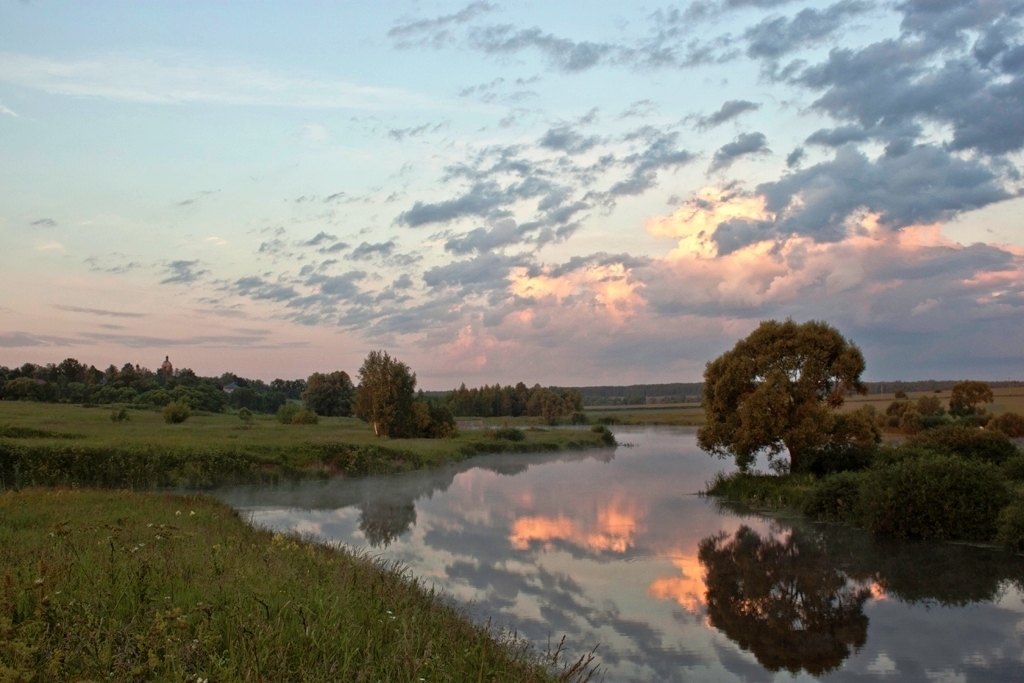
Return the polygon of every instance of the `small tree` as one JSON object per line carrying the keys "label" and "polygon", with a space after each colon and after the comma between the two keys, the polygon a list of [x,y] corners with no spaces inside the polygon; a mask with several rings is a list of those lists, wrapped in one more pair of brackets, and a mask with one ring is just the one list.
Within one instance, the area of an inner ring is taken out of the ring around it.
{"label": "small tree", "polygon": [[185,422],[191,415],[191,411],[188,405],[184,403],[172,402],[163,407],[162,414],[165,422],[169,424],[179,424]]}
{"label": "small tree", "polygon": [[357,416],[371,424],[376,435],[388,437],[408,437],[414,434],[416,426],[413,406],[416,378],[407,365],[399,361],[383,351],[373,351],[366,358],[358,373],[360,382],[356,395],[355,412]]}
{"label": "small tree", "polygon": [[991,403],[995,400],[991,389],[987,383],[983,382],[966,380],[958,383],[952,387],[949,405],[949,412],[955,417],[963,417],[971,415],[982,415],[986,411],[978,405],[984,403]]}
{"label": "small tree", "polygon": [[352,403],[354,392],[354,387],[348,374],[342,370],[327,374],[321,373],[315,373],[309,377],[306,383],[306,389],[302,392],[301,397],[307,408],[322,416],[350,416],[352,412]]}
{"label": "small tree", "polygon": [[859,349],[826,323],[815,321],[799,324],[789,320],[783,322],[763,321],[756,330],[706,367],[703,398],[706,422],[697,434],[699,447],[721,457],[733,456],[741,469],[746,470],[760,451],[766,451],[772,463],[783,449],[788,450],[791,469],[795,469],[802,455],[817,448],[849,438],[848,430],[840,429],[834,409],[842,405],[847,392],[867,393],[867,388],[860,379],[865,367],[864,358]]}

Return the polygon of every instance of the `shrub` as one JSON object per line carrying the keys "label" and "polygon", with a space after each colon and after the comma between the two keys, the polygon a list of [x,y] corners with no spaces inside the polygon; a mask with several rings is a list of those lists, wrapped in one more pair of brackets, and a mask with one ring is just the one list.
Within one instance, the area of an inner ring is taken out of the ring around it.
{"label": "shrub", "polygon": [[998,518],[998,530],[996,538],[997,542],[1014,552],[1024,553],[1024,500],[1018,500],[1003,509]]}
{"label": "shrub", "polygon": [[916,434],[922,430],[922,418],[916,409],[910,408],[901,415],[899,422],[899,428],[903,433],[911,435]]}
{"label": "shrub", "polygon": [[951,424],[951,420],[945,413],[940,415],[923,415],[921,419],[921,427],[922,431],[936,428]]}
{"label": "shrub", "polygon": [[279,422],[283,424],[291,424],[294,416],[300,409],[298,405],[291,402],[281,405],[276,414],[276,417]]}
{"label": "shrub", "polygon": [[163,407],[162,413],[164,421],[169,424],[179,424],[185,422],[191,415],[191,411],[187,404],[172,402]]}
{"label": "shrub", "polygon": [[860,506],[860,493],[865,477],[864,473],[847,471],[831,475],[819,481],[809,492],[803,507],[803,512],[812,518],[827,521],[854,523],[858,521]]}
{"label": "shrub", "polygon": [[1024,416],[1016,413],[1008,412],[1000,415],[992,419],[987,426],[988,429],[992,429],[1003,433],[1012,438],[1019,438],[1024,437]]}
{"label": "shrub", "polygon": [[925,431],[908,440],[909,445],[923,447],[937,452],[968,459],[984,461],[999,465],[1020,452],[1003,432],[979,429],[961,425],[949,425]]}
{"label": "shrub", "polygon": [[120,410],[112,410],[110,417],[112,422],[120,422],[130,420],[130,416],[125,408],[121,408]]}
{"label": "shrub", "polygon": [[494,433],[495,438],[511,441],[523,441],[525,438],[525,434],[521,429],[506,426],[498,429]]}
{"label": "shrub", "polygon": [[318,424],[318,415],[314,412],[305,408],[301,408],[294,413],[291,418],[290,423],[294,425],[298,424],[309,425],[313,425]]}
{"label": "shrub", "polygon": [[572,414],[569,422],[573,425],[586,425],[590,423],[589,417],[585,413],[581,411],[577,411]]}
{"label": "shrub", "polygon": [[799,462],[799,466],[794,472],[808,473],[821,477],[836,473],[850,471],[859,471],[869,468],[873,462],[878,449],[874,446],[868,446],[857,444],[839,444],[831,443],[807,453]]}
{"label": "shrub", "polygon": [[798,509],[803,507],[811,490],[816,483],[811,475],[801,474],[775,475],[771,474],[753,474],[736,471],[728,475],[719,472],[707,486],[706,494],[762,508],[776,508],[785,507]]}
{"label": "shrub", "polygon": [[909,458],[891,465],[869,470],[860,492],[864,525],[873,532],[901,537],[910,537],[988,541],[995,536],[998,513],[1009,501],[1011,496],[1007,481],[998,468],[989,463],[947,456],[932,456],[921,458]]}
{"label": "shrub", "polygon": [[253,413],[247,408],[242,407],[238,412],[238,417],[247,425],[251,424],[253,420]]}
{"label": "shrub", "polygon": [[600,434],[603,442],[609,446],[613,446],[618,445],[613,433],[604,425],[595,425],[591,430],[592,432]]}
{"label": "shrub", "polygon": [[597,419],[596,422],[600,425],[616,425],[621,424],[621,420],[615,416],[605,416]]}
{"label": "shrub", "polygon": [[894,394],[894,398],[897,399],[907,399],[908,397],[907,393],[903,390],[897,390]]}
{"label": "shrub", "polygon": [[1020,481],[1024,481],[1024,454],[1019,454],[1009,459],[1002,465],[1002,469],[1006,477],[1012,480]]}
{"label": "shrub", "polygon": [[944,415],[945,411],[939,398],[935,396],[926,396],[919,397],[916,403],[916,410],[920,415],[929,417],[934,416],[940,416]]}

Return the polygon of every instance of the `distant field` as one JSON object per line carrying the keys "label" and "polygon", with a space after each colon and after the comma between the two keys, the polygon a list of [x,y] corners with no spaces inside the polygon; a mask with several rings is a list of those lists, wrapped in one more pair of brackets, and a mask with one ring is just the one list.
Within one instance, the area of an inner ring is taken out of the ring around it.
{"label": "distant field", "polygon": [[599,406],[587,407],[585,412],[592,422],[603,418],[615,420],[618,424],[631,425],[665,425],[690,426],[703,424],[704,416],[702,407],[695,403],[664,404],[629,406]]}
{"label": "distant field", "polygon": [[[999,414],[1005,412],[1013,412],[1024,414],[1024,388],[1018,387],[1010,388],[996,388],[992,390],[996,401],[983,407],[992,414]],[[883,411],[896,399],[893,393],[873,394],[866,396],[856,396],[847,398],[842,410],[846,411],[855,410],[865,405],[873,405],[878,411]],[[943,407],[947,408],[950,396],[950,390],[937,392],[922,391],[916,392],[907,392],[910,399],[916,399],[921,396],[936,396],[942,401]]]}

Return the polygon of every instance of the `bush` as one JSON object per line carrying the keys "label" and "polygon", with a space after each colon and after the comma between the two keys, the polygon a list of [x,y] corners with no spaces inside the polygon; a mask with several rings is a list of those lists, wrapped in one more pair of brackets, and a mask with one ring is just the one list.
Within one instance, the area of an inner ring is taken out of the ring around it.
{"label": "bush", "polygon": [[945,411],[939,398],[935,396],[926,396],[919,397],[916,403],[916,409],[920,415],[927,417],[940,416],[944,415]]}
{"label": "bush", "polygon": [[609,446],[614,446],[618,444],[613,434],[605,425],[595,425],[591,431],[600,434],[603,442]]}
{"label": "bush", "polygon": [[872,532],[904,537],[990,541],[995,535],[997,518],[1001,509],[1009,502],[1011,495],[1006,479],[997,467],[989,463],[948,456],[932,456],[921,458],[909,458],[893,464],[868,471],[860,491],[864,524]]}
{"label": "bush", "polygon": [[110,417],[112,422],[120,422],[130,420],[130,416],[125,408],[121,408],[120,410],[113,410]]}
{"label": "bush", "polygon": [[805,505],[808,495],[817,482],[810,475],[802,474],[775,475],[771,474],[751,474],[737,471],[727,475],[719,471],[712,481],[707,484],[706,494],[760,508],[801,508]]}
{"label": "bush", "polygon": [[589,417],[585,413],[581,411],[577,411],[572,414],[569,422],[573,425],[586,425],[590,423]]}
{"label": "bush", "polygon": [[1011,438],[1019,438],[1024,437],[1024,417],[1019,414],[1010,412],[1006,412],[992,419],[987,426],[987,428],[1001,432]]}
{"label": "bush", "polygon": [[247,408],[242,407],[238,412],[238,417],[247,425],[251,424],[253,420],[253,413]]}
{"label": "bush", "polygon": [[294,413],[291,418],[290,424],[296,425],[300,424],[307,425],[313,425],[318,424],[318,415],[314,412],[305,408],[301,408]]}
{"label": "bush", "polygon": [[276,414],[276,417],[279,422],[283,424],[291,424],[294,416],[300,409],[299,405],[289,402],[280,406]]}
{"label": "bush", "polygon": [[846,471],[859,471],[869,468],[874,461],[878,449],[874,446],[868,446],[856,444],[838,444],[832,443],[811,451],[799,460],[799,465],[795,472],[812,474],[819,477]]}
{"label": "bush", "polygon": [[1005,476],[1009,479],[1017,481],[1024,481],[1024,454],[1019,454],[1009,459],[1001,466]]}
{"label": "bush", "polygon": [[916,434],[922,430],[922,417],[915,408],[910,408],[901,415],[899,422],[899,428],[901,432],[910,435]]}
{"label": "bush", "polygon": [[191,411],[187,404],[172,402],[163,407],[162,413],[164,421],[169,424],[179,424],[185,422],[191,415]]}
{"label": "bush", "polygon": [[996,538],[997,542],[1013,552],[1024,553],[1024,501],[1018,500],[1003,509],[998,518],[998,530]]}
{"label": "bush", "polygon": [[962,425],[949,425],[925,431],[909,439],[907,443],[912,446],[920,446],[934,451],[967,459],[984,461],[999,465],[1018,454],[1018,450],[1005,434],[1001,432],[974,428]]}
{"label": "bush", "polygon": [[857,523],[860,511],[861,489],[866,477],[864,473],[847,471],[831,475],[819,481],[808,494],[803,507],[804,513],[815,519],[836,522]]}
{"label": "bush", "polygon": [[496,439],[501,439],[511,441],[523,441],[525,438],[525,433],[520,429],[513,427],[502,427],[495,431],[494,435]]}

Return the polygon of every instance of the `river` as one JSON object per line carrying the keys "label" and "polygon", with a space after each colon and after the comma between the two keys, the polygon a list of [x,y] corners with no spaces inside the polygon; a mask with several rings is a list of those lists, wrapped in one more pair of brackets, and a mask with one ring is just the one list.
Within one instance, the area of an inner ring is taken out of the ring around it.
{"label": "river", "polygon": [[620,448],[549,454],[484,456],[438,470],[352,480],[301,483],[274,487],[233,487],[214,492],[259,525],[353,547],[407,565],[415,576],[468,604],[473,617],[513,629],[542,648],[565,635],[568,651],[577,654],[596,646],[607,681],[925,681],[936,683],[1024,680],[1024,558],[985,548],[940,543],[884,541],[842,526],[814,524],[795,516],[771,518],[729,508],[697,494],[716,472],[732,466],[697,449],[694,431],[682,427],[615,428]]}

